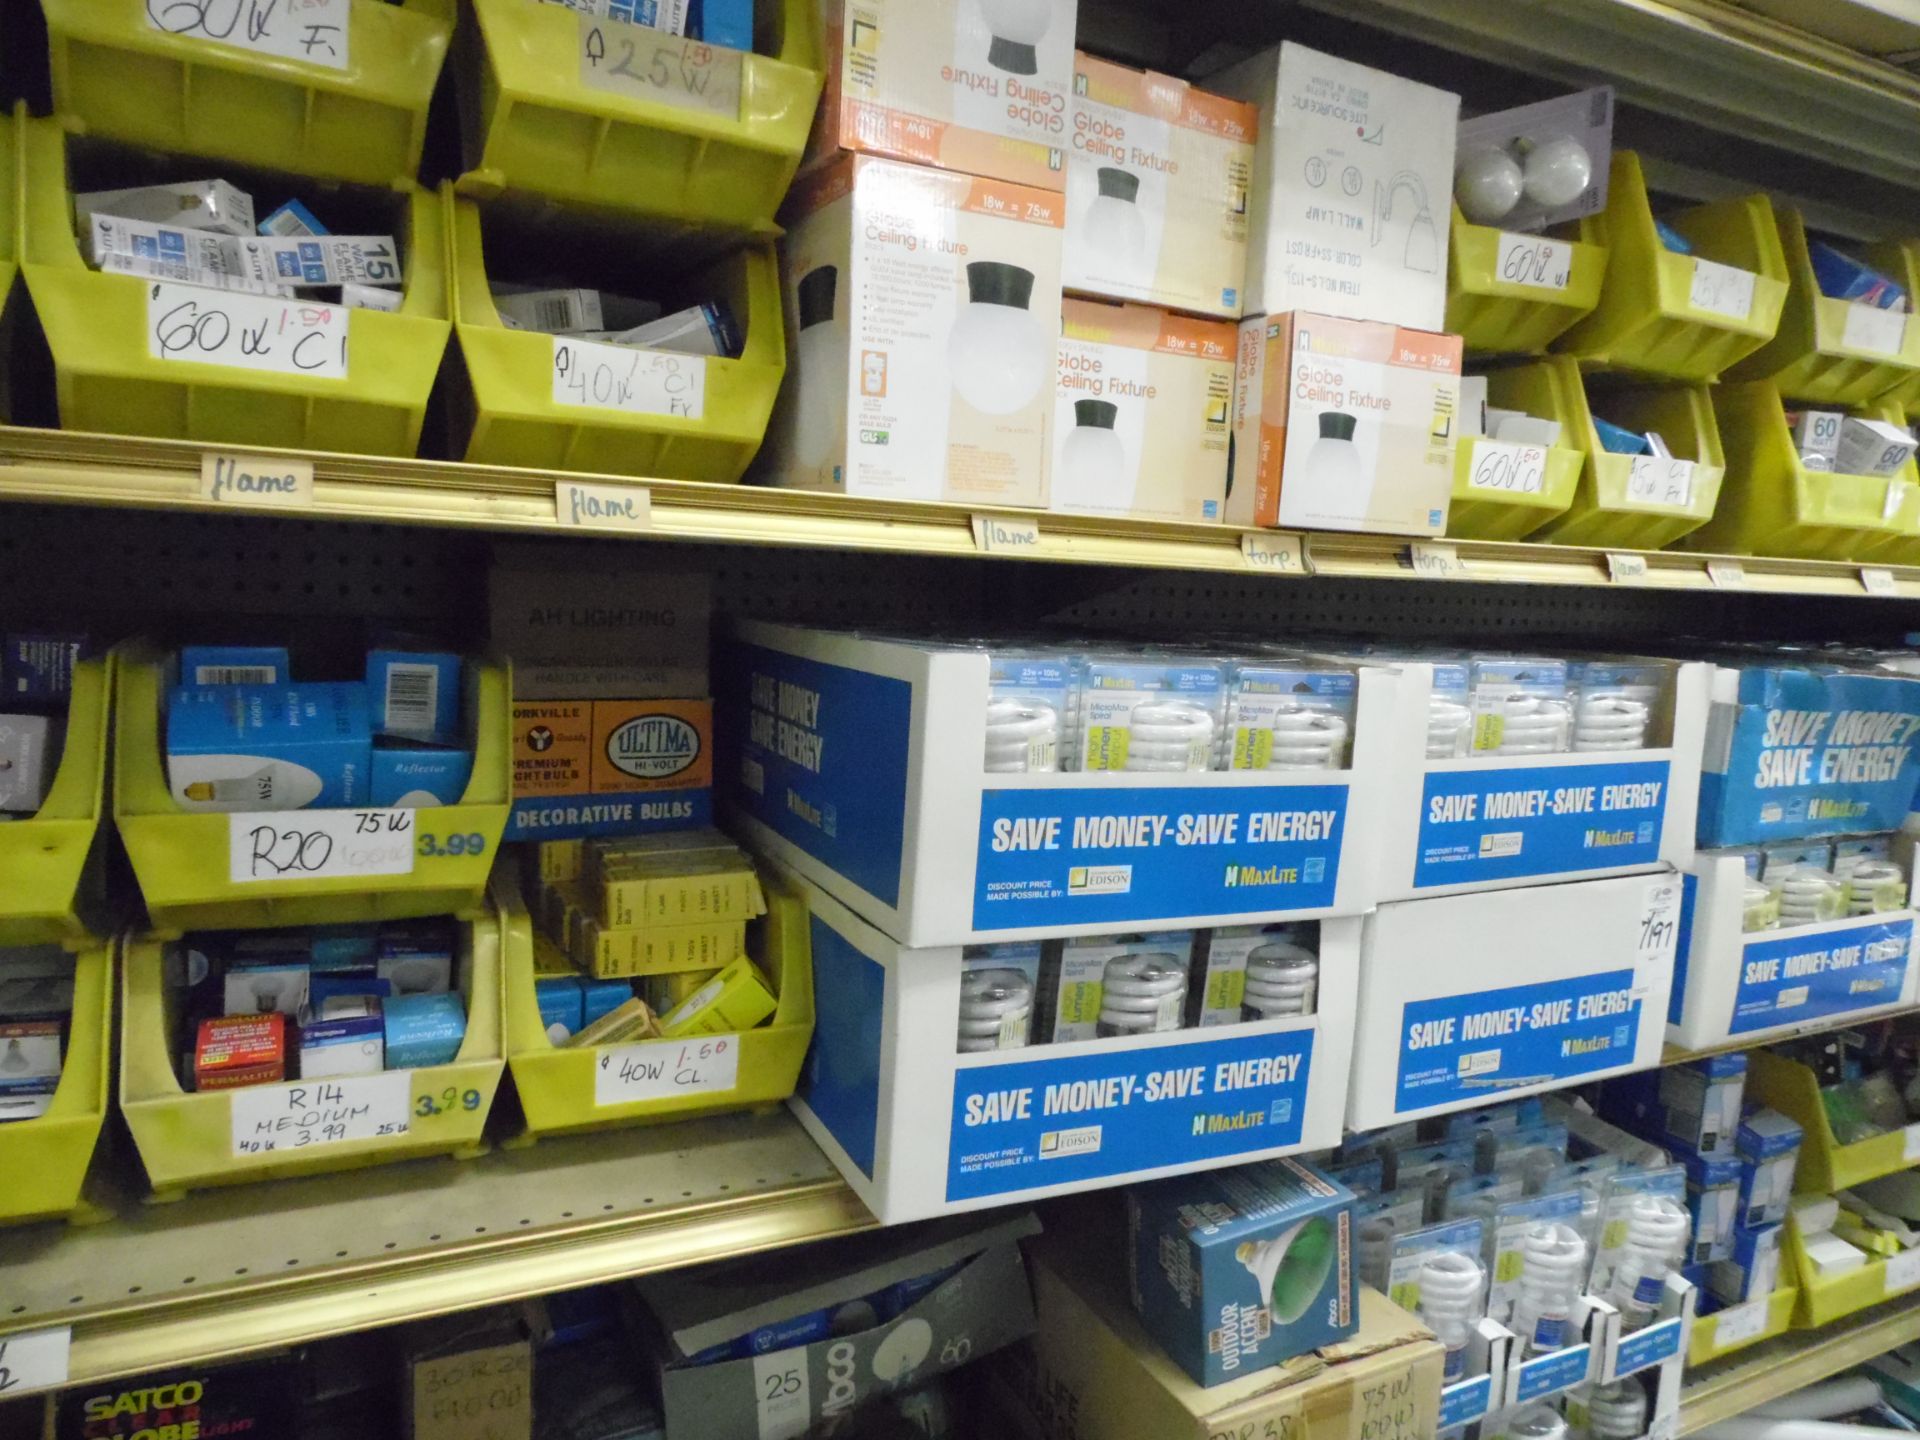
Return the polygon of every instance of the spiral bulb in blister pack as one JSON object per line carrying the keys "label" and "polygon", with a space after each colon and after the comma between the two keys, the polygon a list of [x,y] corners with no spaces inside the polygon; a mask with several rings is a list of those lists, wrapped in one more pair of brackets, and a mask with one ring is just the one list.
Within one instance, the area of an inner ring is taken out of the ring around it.
{"label": "spiral bulb in blister pack", "polygon": [[1563,1224],[1544,1223],[1531,1228],[1522,1241],[1520,1283],[1511,1327],[1521,1339],[1528,1354],[1563,1349],[1569,1342],[1570,1320],[1587,1271],[1588,1246],[1578,1232]]}
{"label": "spiral bulb in blister pack", "polygon": [[1061,726],[1059,713],[1044,701],[1009,696],[988,701],[984,767],[987,773],[1051,772],[1057,768]]}
{"label": "spiral bulb in blister pack", "polygon": [[1296,706],[1274,714],[1271,725],[1271,747],[1267,768],[1274,770],[1337,770],[1344,766],[1349,727],[1342,717],[1329,711],[1307,706]]}
{"label": "spiral bulb in blister pack", "polygon": [[1130,771],[1180,772],[1207,769],[1212,755],[1216,725],[1212,714],[1200,706],[1176,700],[1137,704],[1129,715],[1126,768]]}
{"label": "spiral bulb in blister pack", "polygon": [[1743,881],[1742,928],[1746,933],[1776,928],[1780,922],[1780,907],[1774,892],[1763,882],[1748,877]]}
{"label": "spiral bulb in blister pack", "polygon": [[1480,1300],[1486,1277],[1485,1269],[1474,1257],[1458,1251],[1440,1251],[1427,1258],[1418,1275],[1418,1315],[1445,1348],[1443,1383],[1451,1383],[1464,1377],[1467,1342],[1481,1309]]}
{"label": "spiral bulb in blister pack", "polygon": [[1779,897],[1781,924],[1789,927],[1807,925],[1840,918],[1847,912],[1845,883],[1827,871],[1813,864],[1794,864],[1767,875],[1767,882]]}
{"label": "spiral bulb in blister pack", "polygon": [[1497,753],[1503,756],[1564,753],[1567,749],[1572,716],[1571,706],[1558,697],[1517,694],[1507,696],[1501,708],[1502,725]]}
{"label": "spiral bulb in blister pack", "polygon": [[1508,1440],[1568,1440],[1568,1427],[1564,1417],[1547,1403],[1535,1403],[1511,1412],[1507,1419],[1505,1434]]}
{"label": "spiral bulb in blister pack", "polygon": [[958,1052],[975,1053],[1025,1046],[1029,1037],[1034,994],[1032,984],[1024,972],[1009,968],[982,968],[962,973],[958,1028]]}
{"label": "spiral bulb in blister pack", "polygon": [[1590,1440],[1637,1440],[1647,1432],[1648,1405],[1646,1392],[1636,1379],[1630,1377],[1612,1383],[1593,1387],[1587,1399],[1587,1433]]}
{"label": "spiral bulb in blister pack", "polygon": [[1846,877],[1849,915],[1859,916],[1906,908],[1906,877],[1900,866],[1889,861],[1864,859],[1856,863]]}
{"label": "spiral bulb in blister pack", "polygon": [[1128,1035],[1180,1029],[1188,980],[1187,966],[1174,953],[1162,951],[1122,953],[1107,962],[1102,979],[1101,1007],[1096,1033],[1101,1036]]}
{"label": "spiral bulb in blister pack", "polygon": [[1465,753],[1465,740],[1473,718],[1468,706],[1434,694],[1429,698],[1426,755],[1428,760],[1454,758]]}
{"label": "spiral bulb in blister pack", "polygon": [[1318,959],[1312,951],[1288,941],[1270,941],[1259,946],[1247,957],[1243,993],[1243,1019],[1264,1019],[1314,1014],[1317,991]]}
{"label": "spiral bulb in blister pack", "polygon": [[1690,1216],[1681,1205],[1664,1196],[1644,1195],[1635,1200],[1627,1216],[1624,1249],[1616,1263],[1609,1297],[1620,1311],[1624,1330],[1635,1330],[1647,1324],[1658,1310],[1667,1277],[1683,1259],[1690,1236]]}
{"label": "spiral bulb in blister pack", "polygon": [[1582,698],[1575,712],[1572,749],[1577,753],[1640,749],[1645,747],[1650,718],[1649,706],[1640,701],[1618,694],[1597,694]]}
{"label": "spiral bulb in blister pack", "polygon": [[1389,1218],[1378,1214],[1361,1218],[1356,1227],[1359,1277],[1363,1283],[1383,1292],[1389,1289],[1392,1250],[1397,1231]]}

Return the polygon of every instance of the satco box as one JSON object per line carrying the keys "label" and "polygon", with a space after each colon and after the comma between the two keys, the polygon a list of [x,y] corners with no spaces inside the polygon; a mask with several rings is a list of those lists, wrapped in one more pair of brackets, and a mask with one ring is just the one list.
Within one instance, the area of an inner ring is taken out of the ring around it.
{"label": "satco box", "polygon": [[776,405],[767,453],[773,484],[887,498],[946,500],[1005,506],[1044,504],[1060,318],[1061,194],[864,157],[847,157],[795,186],[784,212],[783,284],[789,341],[788,378]]}
{"label": "satco box", "polygon": [[845,149],[866,151],[904,161],[1059,191],[1063,185],[1073,67],[1077,0],[820,0],[828,66],[825,91],[802,164],[802,172]]}
{"label": "satco box", "polygon": [[[1434,537],[1445,531],[1458,420],[1462,344],[1460,337],[1298,311],[1243,324],[1242,385],[1259,396],[1251,413],[1236,423],[1235,479],[1226,518],[1238,524],[1353,530]],[[1261,353],[1250,358],[1245,348],[1247,328],[1264,323]]]}
{"label": "satco box", "polygon": [[1248,227],[1248,194],[1259,113],[1253,104],[1204,93],[1174,76],[1136,70],[1077,52],[1068,153],[1064,280],[1067,289],[1233,319],[1240,317]]}
{"label": "satco box", "polygon": [[1251,190],[1245,313],[1272,315],[1301,310],[1437,332],[1443,324],[1459,97],[1288,42],[1209,78],[1210,88],[1261,107]]}
{"label": "satco box", "polygon": [[298,1400],[302,1367],[291,1352],[269,1358],[174,1369],[62,1389],[58,1399],[57,1440],[141,1440],[168,1435],[231,1436],[237,1435],[286,1436],[299,1433],[301,1416]]}
{"label": "satco box", "polygon": [[590,700],[516,701],[513,710],[513,809],[505,835],[508,840],[557,838],[656,829],[680,829],[708,823],[711,813],[712,755],[712,703],[704,698],[679,700]]}
{"label": "satco box", "polygon": [[1154,307],[1069,298],[1063,302],[1054,421],[1054,452],[1048,508],[1060,512],[1201,521],[1220,520],[1225,501],[1236,332],[1231,324],[1176,315]]}

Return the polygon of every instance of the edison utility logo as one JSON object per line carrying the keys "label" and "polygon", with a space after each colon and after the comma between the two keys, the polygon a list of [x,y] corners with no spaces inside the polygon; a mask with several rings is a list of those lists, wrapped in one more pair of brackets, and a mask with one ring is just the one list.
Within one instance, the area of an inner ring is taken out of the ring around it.
{"label": "edison utility logo", "polygon": [[1070,867],[1068,877],[1068,893],[1073,896],[1120,895],[1130,893],[1133,869],[1131,865]]}

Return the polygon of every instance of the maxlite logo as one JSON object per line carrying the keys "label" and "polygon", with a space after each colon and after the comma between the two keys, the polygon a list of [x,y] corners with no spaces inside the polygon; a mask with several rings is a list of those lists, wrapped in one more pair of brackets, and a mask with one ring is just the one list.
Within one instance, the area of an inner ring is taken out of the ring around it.
{"label": "maxlite logo", "polygon": [[1226,869],[1223,884],[1227,888],[1274,886],[1297,883],[1300,877],[1297,867],[1273,865],[1262,867],[1229,864]]}

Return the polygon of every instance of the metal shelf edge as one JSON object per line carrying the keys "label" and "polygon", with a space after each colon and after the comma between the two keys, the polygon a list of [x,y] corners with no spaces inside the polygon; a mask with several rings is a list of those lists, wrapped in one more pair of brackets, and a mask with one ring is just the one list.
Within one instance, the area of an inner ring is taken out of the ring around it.
{"label": "metal shelf edge", "polygon": [[1735,1416],[1920,1337],[1920,1296],[1909,1296],[1812,1331],[1792,1330],[1716,1361],[1688,1379],[1682,1394],[1677,1434],[1684,1436]]}

